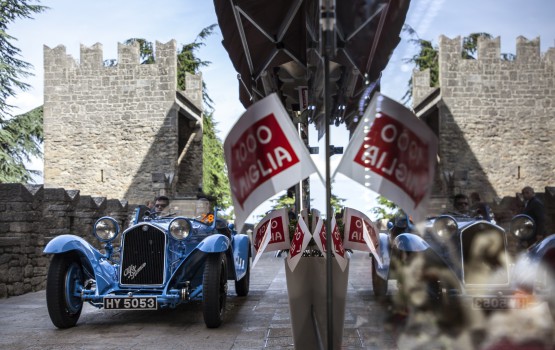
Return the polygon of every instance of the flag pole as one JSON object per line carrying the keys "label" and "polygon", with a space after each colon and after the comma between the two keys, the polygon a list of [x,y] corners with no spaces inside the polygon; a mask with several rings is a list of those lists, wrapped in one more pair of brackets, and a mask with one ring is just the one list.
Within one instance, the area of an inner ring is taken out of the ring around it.
{"label": "flag pole", "polygon": [[324,61],[324,107],[325,129],[325,154],[326,160],[325,175],[326,197],[326,277],[327,275],[326,284],[327,298],[326,302],[327,308],[327,350],[333,349],[333,335],[334,331],[333,326],[333,295],[332,266],[332,242],[331,221],[332,211],[331,202],[330,159],[331,155],[330,144],[331,101],[330,86],[330,75],[329,62],[335,53],[335,0],[320,0],[321,18],[320,16],[321,38],[322,45],[321,49]]}

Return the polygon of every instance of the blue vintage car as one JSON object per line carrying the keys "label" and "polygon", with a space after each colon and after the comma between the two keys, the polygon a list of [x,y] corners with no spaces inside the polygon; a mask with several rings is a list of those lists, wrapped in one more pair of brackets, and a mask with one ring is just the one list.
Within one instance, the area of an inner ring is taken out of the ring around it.
{"label": "blue vintage car", "polygon": [[105,245],[102,253],[85,240],[75,235],[60,235],[51,240],[44,249],[44,253],[53,254],[47,277],[46,298],[49,315],[54,325],[59,328],[68,328],[77,324],[85,301],[96,307],[113,310],[156,310],[164,308],[174,308],[180,304],[195,300],[203,301],[203,314],[206,327],[213,328],[220,326],[223,321],[229,280],[235,280],[235,290],[238,296],[246,296],[249,291],[251,251],[248,236],[235,232],[233,226],[218,218],[216,209],[209,223],[172,214],[162,217],[148,212],[144,206],[136,208],[132,225],[122,232],[119,248],[115,248],[113,242],[121,231],[118,222],[110,217],[102,217],[94,224],[94,235]]}
{"label": "blue vintage car", "polygon": [[[400,213],[389,225],[388,233],[380,233],[380,246],[383,264],[372,263],[372,280],[375,296],[382,297],[388,293],[388,279],[396,279],[400,285],[413,283],[409,280],[418,278],[430,306],[436,307],[451,297],[467,299],[475,308],[488,309],[518,308],[523,301],[536,300],[547,301],[554,316],[555,242],[555,235],[551,235],[530,247],[523,248],[515,252],[509,252],[507,232],[490,219],[460,215],[443,215],[428,219],[423,226],[417,229],[404,214]],[[523,242],[527,240],[534,231],[534,221],[526,215],[517,215],[512,219],[509,234]],[[419,270],[410,267],[412,263],[419,259]],[[529,293],[533,298],[522,298],[521,292]],[[407,293],[413,293],[416,289],[410,286]]]}

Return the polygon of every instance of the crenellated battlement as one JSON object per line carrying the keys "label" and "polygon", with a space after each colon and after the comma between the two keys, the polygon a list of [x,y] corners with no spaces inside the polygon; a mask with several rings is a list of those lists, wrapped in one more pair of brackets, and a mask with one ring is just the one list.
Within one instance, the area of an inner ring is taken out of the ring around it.
{"label": "crenellated battlement", "polygon": [[425,116],[438,135],[440,154],[442,161],[440,172],[446,170],[465,174],[457,184],[444,183],[443,194],[460,192],[468,194],[478,189],[484,201],[512,195],[524,186],[530,186],[538,190],[555,182],[555,175],[552,170],[554,141],[552,134],[555,127],[555,48],[551,47],[545,53],[541,53],[540,38],[528,39],[520,35],[516,40],[514,57],[502,58],[501,37],[488,39],[478,38],[476,59],[462,59],[462,40],[460,36],[452,39],[441,35],[439,39],[439,71],[438,88],[430,87],[430,76],[427,70],[413,73],[413,106],[419,115]]}
{"label": "crenellated battlement", "polygon": [[[546,63],[553,63],[555,53],[551,51],[555,48],[550,48],[543,57],[540,53],[540,37],[530,40],[520,35],[516,40],[516,56],[515,63],[541,62]],[[492,39],[478,38],[477,61],[492,60],[497,60],[507,62],[511,62],[502,60],[501,55],[501,43],[500,36]],[[461,57],[462,47],[462,40],[461,35],[451,39],[442,35],[439,39],[439,49],[440,57],[454,59],[466,60]]]}
{"label": "crenellated battlement", "polygon": [[[45,70],[51,68],[59,70],[70,69],[68,70],[84,69],[88,70],[95,69],[106,69],[103,64],[104,60],[103,46],[99,43],[96,43],[90,47],[80,44],[80,60],[78,61],[66,53],[66,47],[63,45],[59,45],[52,49],[45,45],[43,49],[44,55]],[[116,68],[123,67],[127,69],[131,66],[141,66],[140,61],[140,44],[136,42],[131,44],[118,43],[117,63]],[[177,45],[175,40],[170,40],[168,43],[155,42],[155,64],[162,65],[168,65],[175,64]]]}

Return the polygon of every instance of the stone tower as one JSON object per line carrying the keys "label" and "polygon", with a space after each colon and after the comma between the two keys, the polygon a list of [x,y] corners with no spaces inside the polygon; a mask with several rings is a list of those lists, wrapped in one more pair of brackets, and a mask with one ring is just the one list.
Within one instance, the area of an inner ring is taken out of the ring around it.
{"label": "stone tower", "polygon": [[124,199],[132,203],[141,204],[159,194],[164,194],[174,198],[194,198],[202,185],[202,80],[200,76],[188,75],[186,91],[177,91],[177,69],[176,42],[173,40],[165,44],[156,42],[155,64],[140,64],[139,47],[138,43],[131,45],[118,44],[118,57],[116,66],[104,66],[102,45],[98,44],[89,47],[81,46],[79,63],[68,55],[64,46],[58,46],[53,49],[44,46],[44,153],[45,157],[44,172],[45,187],[60,187],[77,189],[93,196]]}
{"label": "stone tower", "polygon": [[440,209],[440,203],[444,208],[453,193],[460,192],[467,194],[475,191],[481,194],[482,200],[496,203],[505,196],[513,196],[527,185],[532,186],[539,193],[555,183],[555,48],[550,48],[544,55],[540,54],[540,38],[530,40],[519,36],[516,41],[516,57],[513,61],[500,59],[500,38],[479,40],[477,59],[462,59],[461,54],[461,38],[450,39],[441,35],[439,42],[439,88],[430,87],[429,71],[415,72],[413,76],[414,88],[413,92],[414,110],[439,136],[439,163],[434,193],[437,200],[435,209]]}

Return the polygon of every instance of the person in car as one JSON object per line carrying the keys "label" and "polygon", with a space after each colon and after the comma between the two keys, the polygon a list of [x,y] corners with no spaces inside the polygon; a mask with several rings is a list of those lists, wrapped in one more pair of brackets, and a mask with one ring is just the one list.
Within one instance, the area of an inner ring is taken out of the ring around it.
{"label": "person in car", "polygon": [[454,210],[453,214],[464,215],[469,215],[470,213],[470,205],[469,198],[465,194],[459,193],[454,196],[453,205]]}
{"label": "person in car", "polygon": [[545,233],[545,208],[541,200],[536,197],[534,190],[529,186],[527,186],[522,189],[521,193],[524,201],[524,206],[521,213],[530,216],[534,220],[535,224],[535,231],[533,237],[528,240],[529,245],[534,243],[540,240],[544,237]]}
{"label": "person in car", "polygon": [[161,216],[163,212],[168,210],[169,204],[170,202],[168,197],[164,196],[159,196],[155,199],[154,208],[155,213],[157,216]]}

